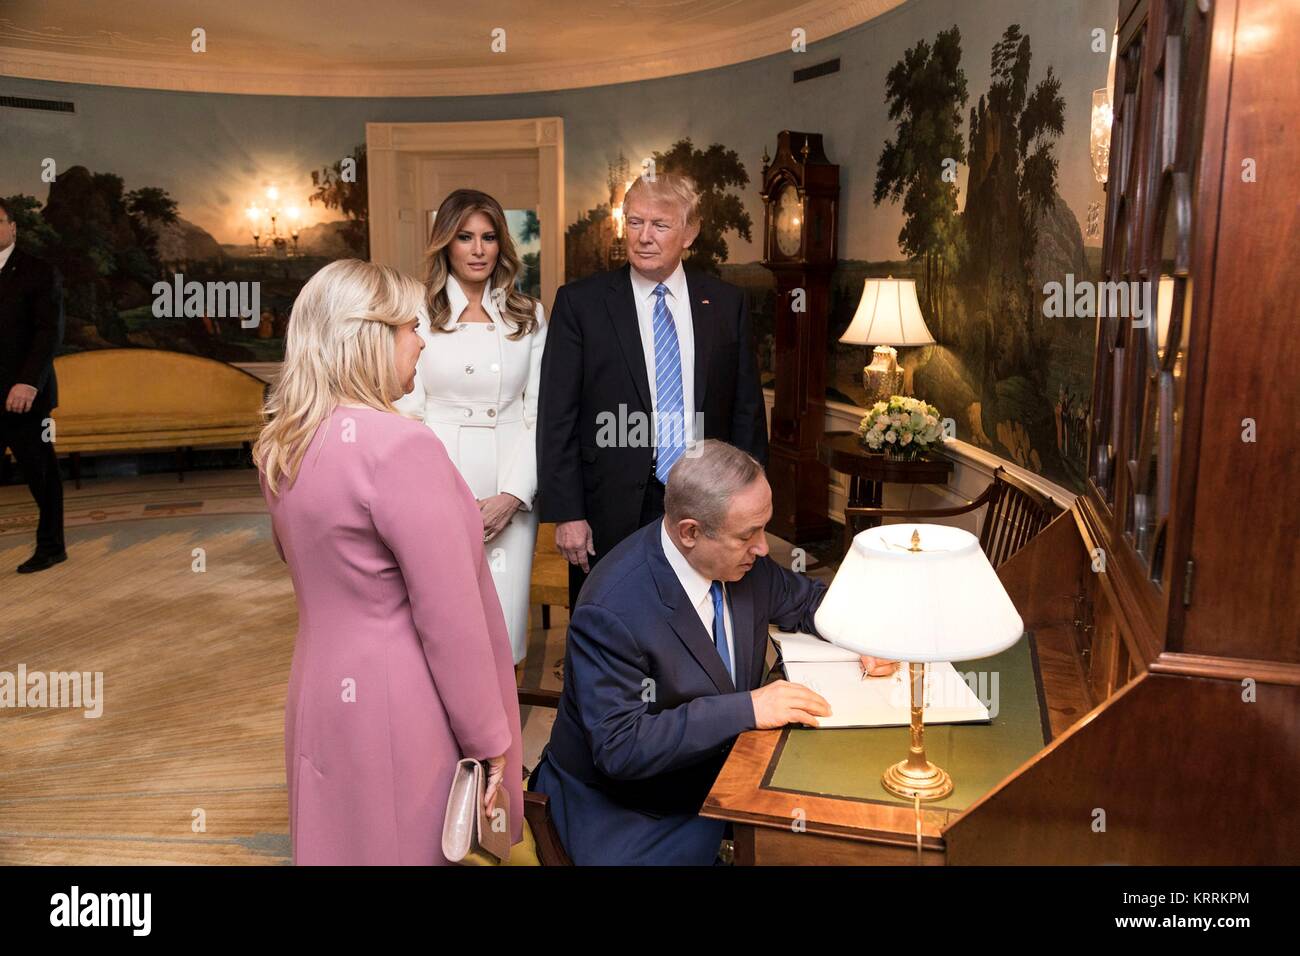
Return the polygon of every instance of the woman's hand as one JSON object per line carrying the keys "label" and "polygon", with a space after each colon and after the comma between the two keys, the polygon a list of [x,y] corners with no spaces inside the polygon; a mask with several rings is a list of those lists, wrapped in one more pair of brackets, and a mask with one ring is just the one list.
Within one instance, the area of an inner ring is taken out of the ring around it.
{"label": "woman's hand", "polygon": [[487,765],[488,777],[485,785],[484,800],[484,814],[491,819],[493,812],[493,803],[504,775],[506,764],[505,754],[490,758],[483,762]]}
{"label": "woman's hand", "polygon": [[484,543],[488,542],[502,531],[522,504],[521,500],[509,493],[501,493],[478,501],[484,524]]}

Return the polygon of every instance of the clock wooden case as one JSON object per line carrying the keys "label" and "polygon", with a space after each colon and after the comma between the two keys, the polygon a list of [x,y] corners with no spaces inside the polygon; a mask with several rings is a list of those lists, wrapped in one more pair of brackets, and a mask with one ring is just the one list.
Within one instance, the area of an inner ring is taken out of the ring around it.
{"label": "clock wooden case", "polygon": [[828,513],[828,471],[818,460],[817,443],[824,431],[827,337],[830,275],[837,258],[839,167],[826,159],[821,134],[784,130],[779,133],[776,155],[769,163],[765,150],[761,194],[765,211],[762,264],[773,272],[776,284],[775,341],[775,396],[771,422],[768,474],[773,493],[773,516],[769,526],[775,534],[797,544],[827,538],[832,533]]}

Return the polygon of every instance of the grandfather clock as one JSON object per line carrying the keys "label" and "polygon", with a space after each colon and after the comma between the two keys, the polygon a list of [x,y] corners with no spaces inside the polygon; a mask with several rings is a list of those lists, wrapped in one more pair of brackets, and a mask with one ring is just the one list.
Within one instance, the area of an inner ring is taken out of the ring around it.
{"label": "grandfather clock", "polygon": [[765,149],[761,196],[765,209],[763,265],[772,271],[776,280],[775,349],[775,399],[772,413],[768,473],[773,495],[772,532],[792,542],[801,543],[830,537],[832,528],[827,514],[829,477],[827,468],[818,461],[817,442],[824,433],[827,338],[830,275],[837,258],[837,215],[839,167],[826,159],[820,134],[784,130],[779,133],[776,157],[769,162]]}

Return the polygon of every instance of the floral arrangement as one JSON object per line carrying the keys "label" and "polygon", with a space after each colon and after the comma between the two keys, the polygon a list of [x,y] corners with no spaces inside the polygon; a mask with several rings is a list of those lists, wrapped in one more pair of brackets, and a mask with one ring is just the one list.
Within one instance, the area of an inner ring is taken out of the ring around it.
{"label": "floral arrangement", "polygon": [[861,442],[872,451],[884,451],[887,457],[911,458],[943,442],[943,429],[938,408],[918,399],[893,394],[889,400],[875,403],[861,421],[859,432]]}

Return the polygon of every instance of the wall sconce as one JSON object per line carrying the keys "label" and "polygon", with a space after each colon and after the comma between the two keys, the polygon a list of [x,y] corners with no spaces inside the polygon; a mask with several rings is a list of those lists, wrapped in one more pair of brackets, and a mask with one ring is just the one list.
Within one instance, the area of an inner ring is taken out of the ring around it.
{"label": "wall sconce", "polygon": [[[614,233],[609,254],[609,265],[611,269],[617,268],[627,261],[627,254],[625,240],[625,223],[623,213],[623,201],[634,180],[623,182],[620,187],[616,179],[617,172],[611,167],[610,187],[611,191],[610,204],[612,228]],[[626,165],[624,161],[622,172],[626,174]]]}
{"label": "wall sconce", "polygon": [[1092,98],[1090,148],[1094,176],[1101,185],[1107,183],[1113,113],[1109,90],[1104,88],[1093,91]]}
{"label": "wall sconce", "polygon": [[[265,210],[253,202],[246,208],[246,215],[250,222],[250,229],[255,245],[254,255],[261,256],[273,254],[284,257],[293,257],[298,255],[298,241],[300,233],[300,211],[296,205],[282,211],[279,206],[280,193],[277,187],[271,186],[264,191],[269,206]],[[281,217],[289,219],[290,235],[286,236],[279,232]],[[266,245],[262,246],[261,239],[264,233],[264,222],[267,217],[271,223]]]}

